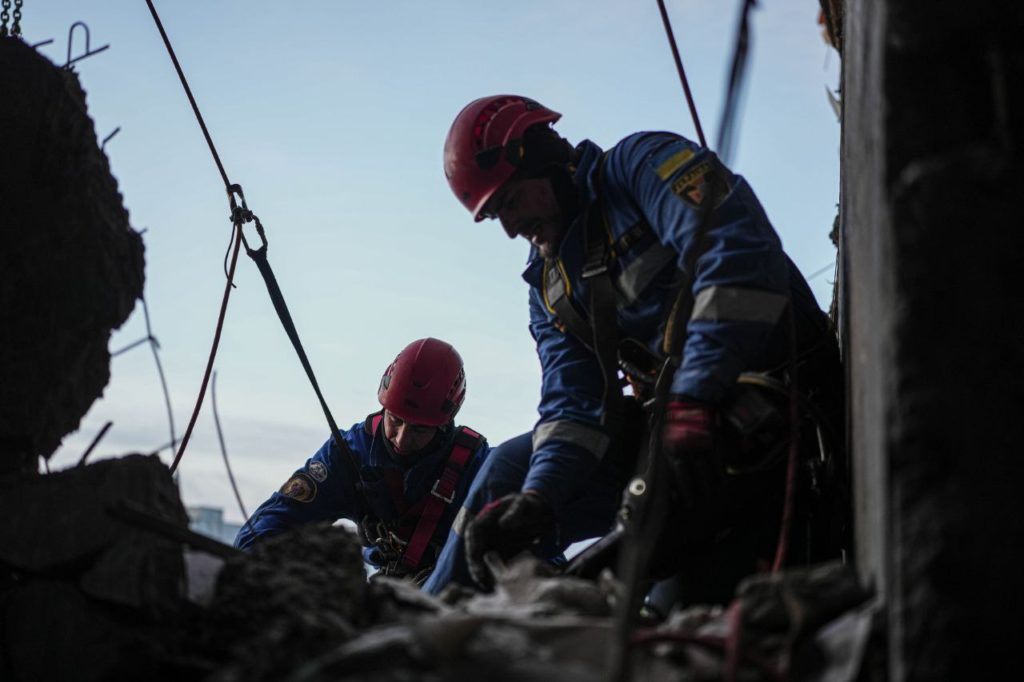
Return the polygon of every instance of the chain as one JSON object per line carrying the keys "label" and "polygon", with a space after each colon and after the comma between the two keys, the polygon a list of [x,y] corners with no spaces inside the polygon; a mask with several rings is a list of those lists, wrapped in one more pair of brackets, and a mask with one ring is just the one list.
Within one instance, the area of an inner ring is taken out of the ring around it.
{"label": "chain", "polygon": [[[15,7],[13,15],[13,23],[11,32],[13,36],[20,37],[21,33],[20,21],[21,19],[21,9],[23,4],[23,0],[14,0],[14,5]],[[5,0],[5,4],[9,2],[9,0]]]}
{"label": "chain", "polygon": [[8,34],[8,22],[10,18],[10,14],[9,12],[11,5],[11,0],[3,0],[2,5],[2,12],[0,12],[0,37],[6,37]]}

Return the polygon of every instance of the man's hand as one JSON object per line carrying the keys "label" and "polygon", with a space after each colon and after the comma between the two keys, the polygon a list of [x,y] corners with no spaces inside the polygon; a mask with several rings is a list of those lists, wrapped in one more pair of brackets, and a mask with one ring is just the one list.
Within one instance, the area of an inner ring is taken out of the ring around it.
{"label": "man's hand", "polygon": [[465,542],[468,567],[473,580],[485,589],[492,589],[493,580],[484,560],[485,554],[495,552],[503,559],[510,559],[526,549],[554,524],[555,518],[550,504],[535,490],[506,495],[489,503],[480,511],[466,529]]}
{"label": "man's hand", "polygon": [[667,405],[662,433],[663,448],[676,489],[684,506],[693,506],[709,496],[723,484],[724,470],[715,452],[718,423],[717,413],[711,407],[682,398],[674,398]]}

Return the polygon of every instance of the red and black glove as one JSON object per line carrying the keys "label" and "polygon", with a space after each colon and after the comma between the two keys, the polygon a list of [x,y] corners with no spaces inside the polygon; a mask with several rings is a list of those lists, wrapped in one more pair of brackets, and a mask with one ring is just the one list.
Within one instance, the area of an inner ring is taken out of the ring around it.
{"label": "red and black glove", "polygon": [[532,491],[506,495],[487,504],[467,527],[465,534],[465,543],[467,562],[471,578],[487,591],[493,587],[493,579],[483,557],[490,552],[495,552],[504,560],[510,559],[526,549],[555,524],[555,517],[551,506],[540,494]]}
{"label": "red and black glove", "polygon": [[679,497],[683,505],[688,507],[699,503],[713,494],[724,483],[724,470],[716,453],[718,422],[718,414],[712,407],[684,398],[678,397],[672,399],[666,406],[662,435],[663,450]]}

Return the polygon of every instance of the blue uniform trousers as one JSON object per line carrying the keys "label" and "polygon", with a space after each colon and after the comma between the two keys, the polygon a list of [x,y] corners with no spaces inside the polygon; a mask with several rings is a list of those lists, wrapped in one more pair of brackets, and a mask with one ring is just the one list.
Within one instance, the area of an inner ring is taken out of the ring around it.
{"label": "blue uniform trousers", "polygon": [[[432,574],[423,587],[424,592],[436,595],[449,583],[473,586],[466,563],[464,536],[465,525],[488,503],[505,495],[521,491],[528,470],[532,453],[532,433],[528,432],[507,441],[493,450],[473,482],[463,508],[450,533]],[[627,464],[609,454],[566,501],[560,521],[553,532],[543,537],[534,550],[537,555],[547,560],[556,560],[567,547],[576,542],[602,536],[611,529],[620,501],[622,491],[632,470],[632,463]]]}

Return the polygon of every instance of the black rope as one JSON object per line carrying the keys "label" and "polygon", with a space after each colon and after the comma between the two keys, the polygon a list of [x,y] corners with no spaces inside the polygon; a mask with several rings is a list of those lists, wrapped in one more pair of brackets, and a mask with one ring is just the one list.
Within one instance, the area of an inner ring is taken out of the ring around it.
{"label": "black rope", "polygon": [[748,60],[750,40],[749,19],[750,12],[756,5],[757,0],[741,0],[742,5],[734,43],[734,48],[726,93],[720,121],[717,148],[718,155],[727,165],[731,160],[735,138],[735,121],[740,104]]}
{"label": "black rope", "polygon": [[151,0],[146,0],[147,4],[175,68],[180,81],[185,91],[190,103],[226,188],[230,188],[231,184],[201,113],[168,37],[157,12]]}

